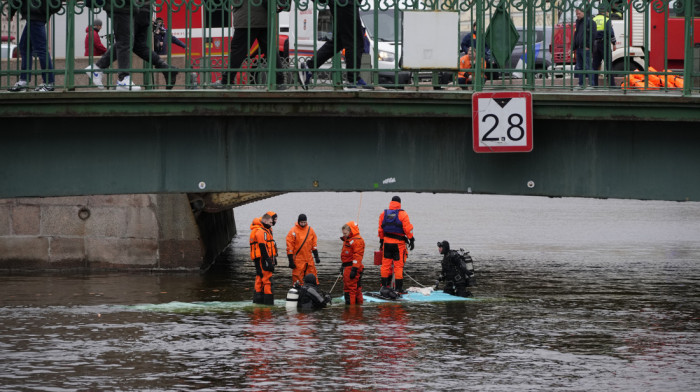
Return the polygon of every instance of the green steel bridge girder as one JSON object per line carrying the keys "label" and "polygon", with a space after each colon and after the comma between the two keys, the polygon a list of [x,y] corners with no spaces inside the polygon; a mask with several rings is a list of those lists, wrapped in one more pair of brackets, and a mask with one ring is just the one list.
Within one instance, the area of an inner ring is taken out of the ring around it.
{"label": "green steel bridge girder", "polygon": [[534,143],[533,152],[478,154],[472,150],[471,93],[457,92],[238,92],[189,91],[174,93],[156,91],[135,93],[73,92],[49,94],[0,94],[0,198],[105,194],[162,193],[337,191],[414,191],[700,201],[700,99],[666,94],[613,95],[549,93],[533,93]]}

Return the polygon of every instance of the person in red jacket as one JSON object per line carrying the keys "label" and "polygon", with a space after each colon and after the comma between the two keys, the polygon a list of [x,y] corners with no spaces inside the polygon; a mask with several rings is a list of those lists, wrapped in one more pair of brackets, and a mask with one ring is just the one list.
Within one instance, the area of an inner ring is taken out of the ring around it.
{"label": "person in red jacket", "polygon": [[256,274],[253,301],[254,303],[270,305],[274,305],[274,299],[272,289],[272,278],[276,261],[277,252],[275,242],[271,231],[272,219],[270,215],[266,214],[259,218],[255,218],[251,224],[250,245],[250,256],[255,266]]}
{"label": "person in red jacket", "polygon": [[95,18],[92,25],[86,28],[85,49],[84,56],[89,56],[100,57],[108,51],[104,45],[103,45],[99,35],[103,23],[99,18]]}
{"label": "person in red jacket", "polygon": [[343,275],[344,291],[346,305],[363,304],[362,286],[361,279],[364,268],[362,261],[364,255],[365,243],[363,239],[360,235],[359,228],[356,222],[351,221],[342,226],[342,234],[343,246],[341,252],[341,259],[342,265],[341,270]]}
{"label": "person in red jacket", "polygon": [[394,196],[391,200],[389,207],[380,214],[379,219],[378,235],[380,240],[380,250],[383,250],[383,255],[381,269],[381,283],[382,287],[390,286],[391,282],[392,267],[395,279],[395,288],[398,293],[403,294],[407,293],[403,290],[403,272],[404,266],[408,253],[406,249],[406,242],[410,250],[414,250],[414,243],[413,226],[410,221],[408,214],[401,208],[401,200],[399,196]]}

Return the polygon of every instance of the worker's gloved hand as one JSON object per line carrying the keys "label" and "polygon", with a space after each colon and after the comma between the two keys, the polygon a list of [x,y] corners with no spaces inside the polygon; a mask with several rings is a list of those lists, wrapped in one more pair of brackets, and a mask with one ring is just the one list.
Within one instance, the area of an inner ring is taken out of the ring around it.
{"label": "worker's gloved hand", "polygon": [[262,262],[262,268],[264,271],[273,272],[274,272],[274,260],[270,258],[265,258]]}
{"label": "worker's gloved hand", "polygon": [[354,267],[351,268],[350,276],[349,274],[350,279],[354,279],[357,275],[358,268]]}
{"label": "worker's gloved hand", "polygon": [[413,238],[410,238],[409,243],[409,250],[413,250],[415,245],[414,246],[415,241],[415,237],[411,237]]}
{"label": "worker's gloved hand", "polygon": [[319,257],[318,252],[317,250],[312,250],[312,251],[315,261],[316,264],[320,264],[321,262]]}
{"label": "worker's gloved hand", "polygon": [[294,261],[293,256],[292,254],[288,254],[289,266],[287,266],[291,269],[297,268],[296,267]]}
{"label": "worker's gloved hand", "polygon": [[341,264],[340,270],[339,268],[339,273],[342,274],[344,273],[344,268]]}
{"label": "worker's gloved hand", "polygon": [[383,247],[384,240],[382,239],[380,239],[379,242],[380,245],[379,246],[381,250]]}

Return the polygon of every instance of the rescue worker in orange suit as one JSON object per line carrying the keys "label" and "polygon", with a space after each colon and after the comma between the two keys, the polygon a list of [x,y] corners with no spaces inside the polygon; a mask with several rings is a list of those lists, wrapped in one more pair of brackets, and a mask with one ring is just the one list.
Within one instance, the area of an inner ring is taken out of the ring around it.
{"label": "rescue worker in orange suit", "polygon": [[406,249],[406,243],[408,243],[408,249],[413,251],[415,239],[413,233],[413,226],[410,222],[409,216],[401,207],[401,200],[398,196],[394,196],[391,200],[389,207],[380,214],[379,221],[378,235],[380,239],[380,250],[383,250],[383,255],[381,269],[381,283],[382,287],[390,286],[391,282],[392,266],[395,279],[395,288],[398,293],[403,294],[407,293],[403,290],[403,272],[404,266],[408,253]]}
{"label": "rescue worker in orange suit", "polygon": [[292,285],[298,283],[303,285],[304,279],[308,273],[316,277],[316,285],[318,282],[316,264],[320,264],[320,260],[317,248],[317,237],[315,231],[308,224],[306,214],[300,214],[297,222],[288,233],[286,240],[286,249],[289,262],[289,268],[292,269]]}
{"label": "rescue worker in orange suit", "polygon": [[341,272],[343,276],[344,291],[345,303],[348,305],[363,304],[362,285],[361,278],[364,270],[364,266],[362,262],[364,255],[365,243],[359,232],[359,228],[356,222],[351,221],[342,226],[342,234],[343,246],[341,252]]}
{"label": "rescue worker in orange suit", "polygon": [[277,255],[275,242],[271,231],[272,221],[272,217],[267,213],[260,218],[255,218],[251,224],[250,245],[250,256],[255,266],[256,273],[253,302],[257,304],[273,305],[274,301],[272,289],[272,279]]}

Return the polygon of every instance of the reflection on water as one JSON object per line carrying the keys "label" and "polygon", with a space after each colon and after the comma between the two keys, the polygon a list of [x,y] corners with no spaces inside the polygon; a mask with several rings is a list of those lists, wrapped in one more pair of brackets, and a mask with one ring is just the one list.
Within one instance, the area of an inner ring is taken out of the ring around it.
{"label": "reflection on water", "polygon": [[[477,301],[404,304],[369,304],[351,309],[339,304],[318,313],[304,313],[250,304],[253,270],[247,261],[247,218],[274,208],[281,216],[274,234],[282,239],[300,212],[306,212],[320,237],[321,271],[322,288],[329,291],[337,276],[340,225],[358,216],[370,252],[375,246],[376,216],[391,195],[350,193],[337,195],[287,195],[235,209],[241,235],[233,244],[230,264],[211,274],[0,276],[0,390],[435,390],[551,390],[574,391],[607,390],[691,390],[700,384],[700,218],[700,203],[684,203],[413,194],[401,196],[416,228],[417,246],[406,272],[421,284],[432,285],[437,268],[435,241],[446,239],[472,250],[478,271]],[[290,273],[286,268],[278,270],[276,296],[283,299]],[[379,270],[369,264],[366,285],[371,288]],[[340,286],[334,287],[333,296],[340,296]]]}

